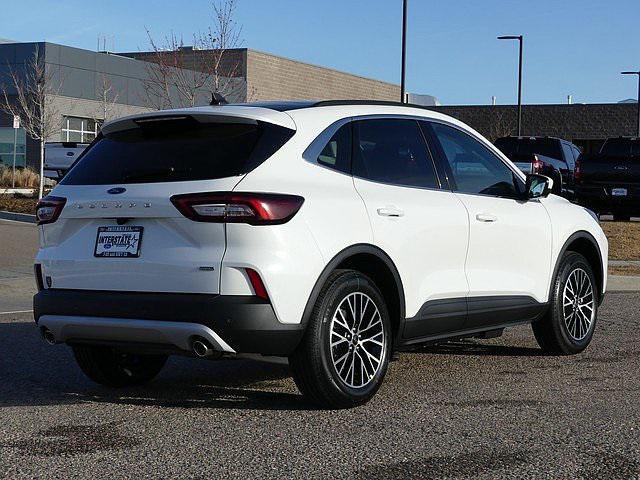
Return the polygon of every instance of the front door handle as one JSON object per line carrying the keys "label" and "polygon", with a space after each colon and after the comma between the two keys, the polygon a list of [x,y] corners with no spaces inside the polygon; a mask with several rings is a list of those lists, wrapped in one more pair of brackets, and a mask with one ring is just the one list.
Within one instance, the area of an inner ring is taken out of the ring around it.
{"label": "front door handle", "polygon": [[377,211],[378,215],[382,216],[393,217],[401,217],[404,215],[404,211],[394,206],[386,206],[388,207],[378,208]]}
{"label": "front door handle", "polygon": [[489,214],[480,213],[476,215],[476,220],[477,220],[481,222],[495,222],[497,221],[497,217],[493,215]]}

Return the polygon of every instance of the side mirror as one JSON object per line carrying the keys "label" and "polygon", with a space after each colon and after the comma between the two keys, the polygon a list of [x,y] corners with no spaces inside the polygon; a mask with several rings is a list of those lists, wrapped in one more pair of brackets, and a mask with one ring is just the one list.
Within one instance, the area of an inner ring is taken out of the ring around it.
{"label": "side mirror", "polygon": [[528,174],[526,180],[525,195],[527,199],[543,198],[548,196],[551,192],[553,187],[553,180],[547,176],[536,174]]}

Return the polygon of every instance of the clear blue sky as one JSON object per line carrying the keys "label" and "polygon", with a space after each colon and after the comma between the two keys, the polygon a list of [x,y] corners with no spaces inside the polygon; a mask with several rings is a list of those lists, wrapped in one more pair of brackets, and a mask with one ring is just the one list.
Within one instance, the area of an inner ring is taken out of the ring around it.
{"label": "clear blue sky", "polygon": [[[640,0],[525,0],[521,1],[491,0],[462,1],[450,0],[409,0],[408,70],[407,83],[409,92],[434,94],[445,104],[487,104],[495,94],[499,105],[516,101],[517,42],[497,41],[495,37],[501,34],[525,34],[524,89],[524,103],[565,103],[567,94],[572,94],[575,102],[613,102],[636,96],[637,87],[634,78],[619,76],[621,70],[640,69]],[[236,18],[243,27],[243,46],[387,81],[399,82],[401,0],[240,0]],[[10,1],[3,2],[0,20],[0,37],[24,41],[47,41],[96,50],[98,34],[115,39],[115,51],[145,50],[147,46],[145,26],[159,37],[171,31],[189,38],[194,31],[207,29],[211,11],[209,0],[111,0],[100,2],[83,0],[45,1]]]}

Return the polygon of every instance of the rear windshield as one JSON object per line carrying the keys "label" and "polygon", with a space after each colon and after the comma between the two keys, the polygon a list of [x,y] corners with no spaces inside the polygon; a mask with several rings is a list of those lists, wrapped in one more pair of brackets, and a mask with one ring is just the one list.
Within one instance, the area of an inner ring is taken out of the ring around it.
{"label": "rear windshield", "polygon": [[562,160],[562,155],[560,142],[556,140],[547,138],[524,138],[506,137],[495,140],[495,146],[498,148],[509,158],[519,156],[529,156],[534,154]]}
{"label": "rear windshield", "polygon": [[266,123],[250,124],[224,123],[203,124],[188,118],[175,121],[144,122],[140,127],[99,136],[60,183],[68,185],[95,185],[170,182],[213,179],[235,176],[247,173],[272,155],[293,135],[294,131],[286,128]]}
{"label": "rear windshield", "polygon": [[608,155],[617,156],[640,155],[640,139],[619,138],[617,139],[610,139],[605,142],[602,147],[600,153]]}

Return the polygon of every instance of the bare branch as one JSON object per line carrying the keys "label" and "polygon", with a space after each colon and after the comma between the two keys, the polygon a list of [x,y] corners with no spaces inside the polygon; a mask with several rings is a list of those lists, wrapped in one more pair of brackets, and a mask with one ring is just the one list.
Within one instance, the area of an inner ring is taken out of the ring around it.
{"label": "bare branch", "polygon": [[11,68],[9,72],[9,85],[4,84],[0,85],[0,109],[8,114],[20,117],[21,126],[29,137],[40,142],[40,188],[39,197],[43,194],[44,142],[61,130],[61,116],[53,97],[59,94],[63,85],[62,78],[55,79],[53,71],[47,66],[37,47],[31,59],[25,62],[23,72],[17,72]]}
{"label": "bare branch", "polygon": [[243,86],[240,77],[241,58],[231,58],[227,51],[239,47],[241,30],[234,19],[237,0],[217,0],[212,3],[213,15],[213,25],[204,33],[197,33],[193,35],[191,46],[185,46],[182,38],[178,38],[173,32],[164,38],[162,42],[158,43],[147,28],[147,34],[152,52],[143,59],[149,62],[146,68],[147,77],[143,84],[147,105],[159,109],[192,106],[209,100],[215,92],[226,98],[239,96]]}

